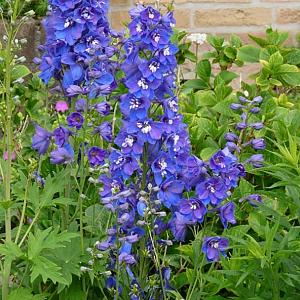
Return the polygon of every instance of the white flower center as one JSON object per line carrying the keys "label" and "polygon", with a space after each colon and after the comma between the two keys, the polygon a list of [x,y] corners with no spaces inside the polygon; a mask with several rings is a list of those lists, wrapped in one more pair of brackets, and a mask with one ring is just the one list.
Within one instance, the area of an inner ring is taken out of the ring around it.
{"label": "white flower center", "polygon": [[144,80],[143,78],[138,81],[138,86],[145,90],[147,90],[149,86],[148,85],[145,80],[145,78]]}
{"label": "white flower center", "polygon": [[219,247],[219,243],[217,242],[213,242],[215,243],[212,243],[211,247],[212,245],[212,248],[218,249]]}
{"label": "white flower center", "polygon": [[177,101],[173,100],[169,100],[171,101],[168,101],[168,105],[173,112],[177,112],[178,110],[177,105]]}
{"label": "white flower center", "polygon": [[132,98],[130,101],[130,109],[135,109],[139,108],[140,104],[140,103],[139,99],[135,98]]}
{"label": "white flower center", "polygon": [[175,134],[173,137],[174,145],[175,147],[178,142],[180,138],[179,135]]}
{"label": "white flower center", "polygon": [[67,28],[72,25],[73,22],[72,21],[70,18],[67,18],[64,24],[64,28]]}
{"label": "white flower center", "polygon": [[94,39],[91,44],[92,44],[93,48],[99,49],[100,48],[100,44],[99,40],[95,39]]}
{"label": "white flower center", "polygon": [[129,135],[130,136],[127,136],[122,144],[122,147],[132,147],[134,142],[134,138],[133,137]]}
{"label": "white flower center", "polygon": [[196,204],[191,204],[190,207],[192,210],[196,210],[197,208]]}
{"label": "white flower center", "polygon": [[148,121],[143,122],[145,123],[138,122],[137,125],[138,128],[141,129],[142,133],[147,134],[151,131],[152,128]]}
{"label": "white flower center", "polygon": [[159,42],[160,38],[160,34],[155,34],[154,36],[154,40],[157,44]]}
{"label": "white flower center", "polygon": [[124,163],[124,158],[123,157],[119,157],[115,162],[116,165],[118,165],[122,163],[123,161]]}
{"label": "white flower center", "polygon": [[154,14],[153,13],[149,13],[149,19],[154,19]]}
{"label": "white flower center", "polygon": [[166,56],[170,55],[170,50],[168,46],[167,48],[165,48],[163,52],[164,56]]}
{"label": "white flower center", "polygon": [[111,185],[111,190],[112,194],[115,194],[119,192],[120,190],[120,186],[117,182],[113,181]]}
{"label": "white flower center", "polygon": [[136,30],[138,33],[142,32],[142,27],[140,23],[139,22],[136,26]]}
{"label": "white flower center", "polygon": [[154,73],[158,70],[156,69],[159,69],[159,63],[155,62],[154,62],[150,64],[149,67],[149,68],[152,73]]}
{"label": "white flower center", "polygon": [[208,189],[209,189],[211,193],[215,193],[216,191],[214,187],[210,185],[209,185]]}
{"label": "white flower center", "polygon": [[87,20],[91,18],[91,16],[88,10],[86,9],[82,12],[81,16],[85,19]]}
{"label": "white flower center", "polygon": [[168,165],[167,164],[165,160],[166,159],[161,159],[158,163],[159,167],[161,170],[161,175],[164,176],[167,174],[166,169]]}

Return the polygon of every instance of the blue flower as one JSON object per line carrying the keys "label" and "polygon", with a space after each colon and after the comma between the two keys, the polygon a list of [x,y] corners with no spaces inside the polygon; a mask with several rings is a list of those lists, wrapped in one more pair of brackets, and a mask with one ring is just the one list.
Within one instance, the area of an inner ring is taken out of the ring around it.
{"label": "blue flower", "polygon": [[224,205],[220,207],[220,218],[222,223],[225,229],[228,225],[228,222],[232,224],[236,224],[235,216],[234,215],[235,209],[235,205],[233,202],[229,202]]}
{"label": "blue flower", "polygon": [[78,112],[72,112],[67,118],[68,126],[70,127],[74,127],[78,130],[83,126],[84,120],[83,116]]}
{"label": "blue flower", "polygon": [[210,162],[209,160],[209,165],[212,171],[217,174],[220,173],[225,173],[229,171],[229,170],[237,160],[237,158],[233,155],[231,153],[228,148],[226,148],[224,149],[219,151],[211,157]]}
{"label": "blue flower", "polygon": [[104,140],[108,142],[112,142],[112,126],[110,122],[103,122],[103,123],[95,128],[95,132],[100,134],[100,135]]}
{"label": "blue flower", "polygon": [[162,123],[161,122],[157,122],[150,119],[144,119],[146,120],[141,120],[134,122],[127,123],[126,130],[128,134],[137,134],[137,136],[138,140],[142,143],[146,143],[147,142],[153,145],[156,141],[161,139],[163,132],[164,128]]}
{"label": "blue flower", "polygon": [[71,145],[70,144],[66,144],[62,147],[59,147],[51,152],[50,155],[50,162],[53,164],[66,164],[72,162],[74,158],[74,151]]}
{"label": "blue flower", "polygon": [[139,169],[139,167],[138,163],[135,158],[129,155],[124,155],[121,153],[117,151],[113,151],[110,156],[109,158],[111,165],[111,172],[117,176],[124,177],[122,178],[126,179],[131,176],[134,172],[135,171]]}
{"label": "blue flower", "polygon": [[226,252],[224,252],[228,249],[229,245],[229,242],[227,238],[223,238],[218,236],[213,236],[215,237],[208,237],[204,238],[204,241],[202,246],[202,250],[206,257],[209,262],[215,261],[216,262],[220,260],[220,255],[222,255],[226,257]]}
{"label": "blue flower", "polygon": [[207,210],[205,206],[199,199],[191,198],[189,199],[182,199],[180,203],[179,204],[179,212],[186,217],[186,218],[194,223],[198,222],[201,223],[203,222],[205,214],[206,214]]}
{"label": "blue flower", "polygon": [[158,193],[158,198],[164,205],[165,206],[169,208],[172,206],[177,206],[181,198],[181,195],[184,189],[184,184],[181,180],[168,179],[162,183],[160,187],[160,191]]}
{"label": "blue flower", "polygon": [[121,148],[121,152],[125,154],[129,154],[131,153],[134,155],[141,155],[143,152],[143,144],[142,142],[138,140],[137,135],[133,134],[129,134],[126,132],[122,130],[121,130],[114,140],[115,144],[119,146]]}
{"label": "blue flower", "polygon": [[193,221],[188,220],[187,218],[178,212],[175,212],[175,213],[169,223],[169,226],[172,233],[176,241],[184,241],[185,239],[186,233],[188,226],[193,224]]}
{"label": "blue flower", "polygon": [[169,177],[175,173],[176,169],[173,159],[171,159],[171,157],[165,153],[161,153],[157,158],[152,164],[151,168],[153,172],[156,184],[160,185],[164,179]]}
{"label": "blue flower", "polygon": [[144,119],[147,117],[147,113],[150,107],[150,101],[146,98],[138,98],[134,95],[130,94],[126,94],[121,96],[121,100],[120,107],[121,111],[125,116],[129,116],[131,120]]}
{"label": "blue flower", "polygon": [[35,133],[32,139],[32,147],[33,149],[38,151],[40,155],[42,155],[46,153],[49,147],[51,140],[52,134],[40,126],[39,125],[35,125]]}
{"label": "blue flower", "polygon": [[71,134],[70,130],[69,130],[66,128],[61,126],[57,128],[53,131],[54,141],[55,139],[55,144],[59,147],[63,147],[64,145],[69,143],[69,137]]}
{"label": "blue flower", "polygon": [[204,202],[206,204],[210,203],[213,205],[217,205],[223,200],[227,197],[227,189],[222,179],[218,177],[210,177],[196,186],[196,191],[198,198]]}
{"label": "blue flower", "polygon": [[106,157],[108,156],[107,151],[95,146],[92,146],[88,151],[88,158],[91,166],[94,167],[101,165],[103,165]]}

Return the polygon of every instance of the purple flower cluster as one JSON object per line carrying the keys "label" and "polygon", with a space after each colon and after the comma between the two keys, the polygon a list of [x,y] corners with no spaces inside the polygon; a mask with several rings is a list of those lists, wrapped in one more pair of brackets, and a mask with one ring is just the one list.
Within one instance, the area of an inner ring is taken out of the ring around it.
{"label": "purple flower cluster", "polygon": [[[228,147],[215,153],[208,162],[204,162],[191,154],[190,142],[186,126],[182,121],[182,117],[178,112],[178,100],[175,92],[176,46],[171,43],[172,27],[175,22],[171,11],[162,16],[155,8],[138,5],[131,13],[129,28],[130,35],[123,45],[125,53],[122,68],[125,74],[124,84],[129,91],[120,97],[120,108],[123,116],[121,128],[114,141],[115,146],[110,155],[110,174],[100,176],[99,181],[104,185],[100,194],[102,203],[117,215],[117,222],[113,228],[109,229],[107,240],[96,245],[100,251],[118,249],[118,254],[114,253],[110,269],[113,273],[117,264],[125,264],[127,269],[138,261],[139,257],[134,251],[136,242],[145,238],[150,254],[154,247],[147,238],[150,230],[158,244],[169,245],[171,241],[164,239],[166,230],[171,230],[175,240],[184,241],[188,226],[202,223],[207,213],[219,212],[221,221],[225,229],[229,223],[235,224],[234,210],[236,206],[231,202],[224,203],[230,194],[230,190],[237,186],[239,178],[245,175],[244,167],[237,160]],[[220,242],[220,250],[222,254],[228,242]],[[184,191],[195,195],[191,199],[183,196]],[[214,253],[213,258],[218,259],[218,255]],[[115,282],[113,274],[110,283]]]}
{"label": "purple flower cluster", "polygon": [[110,29],[107,19],[108,5],[108,1],[86,0],[49,0],[51,11],[44,23],[46,34],[46,44],[40,47],[44,54],[41,60],[41,72],[40,76],[45,83],[48,83],[52,77],[61,82],[63,89],[68,91],[71,96],[77,93],[89,94],[90,98],[94,98],[100,95],[104,95],[109,93],[117,86],[113,74],[114,65],[111,59],[115,53],[115,48],[111,46],[111,39],[114,35]]}
{"label": "purple flower cluster", "polygon": [[[260,111],[259,106],[263,100],[261,96],[258,96],[251,100],[249,100],[243,96],[240,96],[239,99],[240,103],[235,103],[231,104],[231,109],[240,113],[240,117],[241,121],[236,125],[236,130],[238,133],[238,135],[232,132],[226,134],[225,138],[227,142],[227,146],[230,150],[239,152],[246,147],[250,147],[254,150],[264,150],[266,146],[264,139],[260,137],[256,137],[256,133],[265,127],[261,121],[254,120],[253,116],[257,115]],[[250,164],[255,168],[262,167],[263,163],[263,154],[253,154],[246,162]]]}
{"label": "purple flower cluster", "polygon": [[50,154],[50,162],[53,164],[66,164],[72,162],[74,158],[74,151],[69,141],[69,138],[72,133],[69,129],[61,126],[55,129],[52,133],[38,125],[35,125],[35,133],[32,139],[32,148],[37,151],[40,155],[44,155],[47,151],[53,139],[56,147]]}
{"label": "purple flower cluster", "polygon": [[[86,0],[81,1],[75,0],[49,0],[51,10],[48,17],[45,21],[46,39],[45,45],[41,47],[43,54],[40,67],[41,71],[40,76],[46,84],[52,78],[59,81],[65,95],[77,98],[74,106],[75,110],[70,112],[66,119],[67,127],[60,126],[51,133],[36,125],[36,132],[33,138],[32,146],[41,155],[46,154],[52,136],[56,147],[50,154],[50,162],[54,164],[65,164],[74,160],[74,150],[69,140],[70,136],[80,136],[80,130],[98,135],[105,141],[112,142],[112,126],[109,122],[95,123],[101,118],[110,114],[111,106],[106,100],[95,104],[95,98],[109,94],[115,89],[117,85],[114,75],[118,65],[113,57],[117,49],[113,45],[113,38],[121,37],[116,33],[111,32],[107,19],[108,1]],[[107,156],[107,152],[99,147],[82,147],[84,141],[78,151],[78,159],[85,153],[92,167],[102,166]],[[83,134],[80,138],[84,139]]]}

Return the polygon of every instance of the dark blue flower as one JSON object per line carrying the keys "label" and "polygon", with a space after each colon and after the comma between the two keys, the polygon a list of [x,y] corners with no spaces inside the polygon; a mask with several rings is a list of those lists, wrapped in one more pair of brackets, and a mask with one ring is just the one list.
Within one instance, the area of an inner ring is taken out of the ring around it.
{"label": "dark blue flower", "polygon": [[121,149],[122,153],[127,154],[133,153],[135,155],[141,155],[143,151],[143,142],[138,140],[137,136],[134,134],[129,134],[121,130],[114,140],[115,144],[119,146]]}
{"label": "dark blue flower", "polygon": [[104,140],[108,142],[112,142],[112,126],[110,122],[103,122],[103,123],[95,128],[95,132],[100,134],[100,135]]}
{"label": "dark blue flower", "polygon": [[42,155],[46,153],[49,147],[51,140],[52,134],[40,126],[39,125],[35,125],[35,133],[32,139],[32,147],[33,149],[38,151],[40,155]]}
{"label": "dark blue flower", "polygon": [[223,200],[227,197],[227,189],[222,179],[218,177],[211,177],[204,181],[205,182],[200,182],[196,187],[196,191],[197,195],[201,201],[202,200],[205,204],[211,203],[213,205],[217,205]]}
{"label": "dark blue flower", "polygon": [[235,205],[233,202],[229,202],[224,205],[220,207],[220,218],[222,223],[225,229],[228,225],[228,222],[232,224],[236,224],[236,221],[234,213],[235,211]]}
{"label": "dark blue flower", "polygon": [[237,160],[237,158],[233,155],[231,153],[228,148],[222,149],[224,150],[219,151],[212,156],[209,163],[211,170],[215,173],[217,173],[222,172],[220,173],[228,172],[228,171]]}
{"label": "dark blue flower", "polygon": [[111,111],[111,107],[109,103],[105,102],[102,102],[98,103],[94,105],[94,109],[102,116],[106,116],[109,115],[110,111]]}
{"label": "dark blue flower", "polygon": [[207,210],[204,204],[199,199],[191,198],[189,199],[182,199],[180,203],[179,204],[179,212],[186,217],[186,218],[194,223],[198,222],[201,223],[203,222],[205,214],[206,214]]}
{"label": "dark blue flower", "polygon": [[218,236],[213,236],[215,237],[208,237],[204,238],[203,244],[202,246],[202,250],[206,257],[209,262],[215,261],[216,262],[220,260],[220,254],[226,257],[226,252],[224,252],[228,249],[229,245],[229,242],[227,238],[223,238]]}
{"label": "dark blue flower", "polygon": [[108,155],[107,152],[107,151],[95,146],[92,146],[88,151],[88,159],[90,163],[91,166],[94,167],[101,165],[103,165],[105,161],[105,157],[106,159]]}
{"label": "dark blue flower", "polygon": [[152,164],[151,168],[153,172],[156,184],[160,185],[163,180],[168,177],[169,177],[175,173],[176,169],[173,159],[170,156],[165,153],[161,153],[157,158]]}
{"label": "dark blue flower", "polygon": [[251,145],[253,149],[258,150],[264,150],[266,146],[265,142],[263,138],[256,138],[252,140],[251,141]]}
{"label": "dark blue flower", "polygon": [[50,162],[53,164],[66,164],[72,162],[74,158],[74,151],[71,145],[70,144],[66,144],[62,147],[59,147],[51,152],[50,155]]}
{"label": "dark blue flower", "polygon": [[166,207],[171,208],[169,207],[174,206],[178,205],[179,201],[180,201],[181,195],[184,189],[184,184],[181,180],[168,179],[162,183],[160,187],[160,191],[158,193],[158,198]]}
{"label": "dark blue flower", "polygon": [[190,225],[191,225],[195,222],[191,221],[184,216],[178,212],[175,212],[175,213],[169,223],[169,226],[172,233],[176,241],[183,241],[185,240],[186,232],[189,224]]}
{"label": "dark blue flower", "polygon": [[57,128],[53,131],[54,141],[55,139],[55,144],[59,147],[63,147],[64,145],[69,143],[69,137],[71,134],[70,130],[69,130],[66,128],[61,126]]}
{"label": "dark blue flower", "polygon": [[78,130],[83,126],[84,120],[83,116],[78,112],[72,112],[67,118],[68,126],[70,127],[74,127]]}

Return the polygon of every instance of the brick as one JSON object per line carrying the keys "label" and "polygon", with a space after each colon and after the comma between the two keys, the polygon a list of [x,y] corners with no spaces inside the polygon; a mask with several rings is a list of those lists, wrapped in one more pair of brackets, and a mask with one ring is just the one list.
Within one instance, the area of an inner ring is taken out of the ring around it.
{"label": "brick", "polygon": [[295,23],[299,23],[300,21],[300,7],[299,9],[295,9],[289,8],[291,9],[279,9],[277,12],[277,22],[282,24]]}
{"label": "brick", "polygon": [[274,2],[278,3],[283,2],[292,2],[299,3],[299,0],[260,0],[263,2]]}
{"label": "brick", "polygon": [[189,2],[196,3],[248,3],[252,1],[250,0],[175,0],[175,3],[185,3]]}
{"label": "brick", "polygon": [[191,12],[190,10],[184,9],[175,9],[174,14],[174,16],[176,20],[176,26],[180,28],[190,28],[191,26],[190,18]]}
{"label": "brick", "polygon": [[114,6],[121,5],[128,5],[132,4],[130,2],[130,0],[110,0],[110,5]]}
{"label": "brick", "polygon": [[272,19],[272,14],[271,9],[263,8],[248,8],[242,9],[204,9],[196,11],[194,18],[194,24],[197,26],[233,26],[239,26],[262,25],[266,25],[271,23]]}
{"label": "brick", "polygon": [[112,11],[111,16],[111,25],[113,29],[118,29],[116,30],[123,29],[124,27],[124,22],[125,24],[127,23],[131,20],[130,19],[127,9],[126,11]]}

